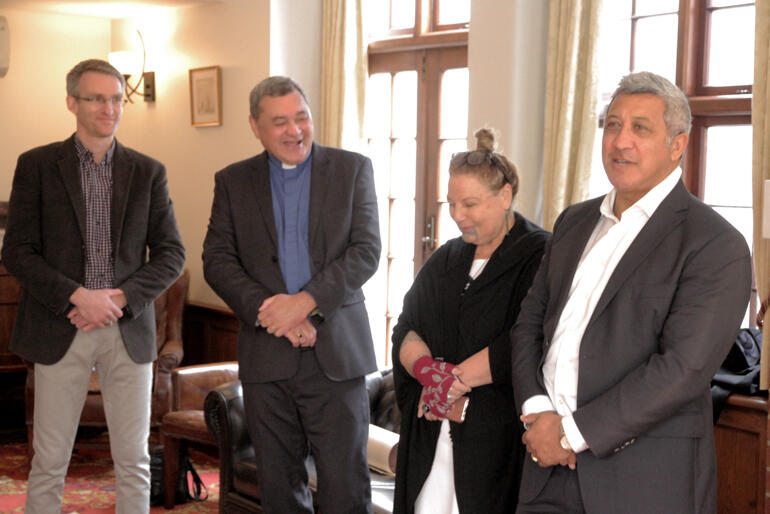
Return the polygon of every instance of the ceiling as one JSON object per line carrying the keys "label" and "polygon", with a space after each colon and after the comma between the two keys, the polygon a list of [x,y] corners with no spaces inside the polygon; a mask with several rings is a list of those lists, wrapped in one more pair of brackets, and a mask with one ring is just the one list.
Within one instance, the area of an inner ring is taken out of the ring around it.
{"label": "ceiling", "polygon": [[0,8],[10,8],[67,14],[82,15],[106,18],[123,18],[139,16],[160,8],[178,7],[204,3],[218,3],[222,0],[100,0],[0,0]]}

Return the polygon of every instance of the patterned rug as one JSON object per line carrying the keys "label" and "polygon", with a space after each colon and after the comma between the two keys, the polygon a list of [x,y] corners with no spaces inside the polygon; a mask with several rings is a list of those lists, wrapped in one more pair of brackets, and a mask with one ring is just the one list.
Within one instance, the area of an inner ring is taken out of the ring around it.
{"label": "patterned rug", "polygon": [[[112,462],[106,449],[74,453],[68,471],[63,498],[62,514],[98,514],[115,513],[115,478]],[[26,456],[26,445],[22,443],[0,445],[0,513],[22,513],[25,500],[29,466]],[[219,483],[218,460],[192,449],[189,454],[194,465],[208,489],[208,499],[201,502],[190,502],[177,506],[169,512],[162,507],[152,507],[151,513],[177,512],[182,513],[213,513],[218,511]]]}

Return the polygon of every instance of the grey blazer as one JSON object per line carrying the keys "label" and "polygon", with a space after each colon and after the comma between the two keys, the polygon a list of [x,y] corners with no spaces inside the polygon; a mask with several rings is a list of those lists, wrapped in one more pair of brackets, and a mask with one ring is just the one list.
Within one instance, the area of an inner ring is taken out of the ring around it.
{"label": "grey blazer", "polygon": [[[324,319],[317,327],[316,355],[323,372],[332,380],[345,380],[364,375],[376,369],[376,361],[361,287],[377,269],[381,247],[373,172],[370,160],[360,154],[313,144],[312,152],[311,185],[309,215],[309,241],[312,279],[302,288],[313,296]],[[300,353],[284,338],[278,338],[255,326],[259,307],[265,299],[286,291],[278,259],[277,237],[272,204],[267,153],[230,165],[216,174],[214,200],[203,252],[204,274],[208,283],[234,312],[240,321],[238,344],[239,374],[243,382],[267,382],[290,378],[296,371]]]}
{"label": "grey blazer", "polygon": [[[69,296],[83,283],[85,270],[86,216],[74,137],[31,150],[19,156],[10,198],[8,223],[2,249],[3,264],[20,283],[23,289],[9,348],[25,360],[51,365],[63,357],[77,332],[66,316],[70,309]],[[185,253],[168,194],[165,167],[157,161],[117,143],[113,156],[113,184],[111,214],[112,248],[115,271],[115,287],[124,290],[128,303],[119,325],[129,356],[137,363],[150,362],[156,358],[155,327],[153,302],[179,275],[184,265]]]}
{"label": "grey blazer", "polygon": [[[725,220],[687,192],[681,180],[657,209],[616,267],[589,321],[580,346],[577,407],[574,418],[590,449],[578,454],[577,471],[587,513],[716,512],[716,472],[709,382],[734,340],[751,292],[751,257],[744,238]],[[598,220],[601,197],[567,208],[557,220],[552,238],[511,335],[513,344],[513,386],[518,409],[532,395],[544,394],[542,364],[568,294],[577,263]],[[526,458],[520,494],[522,500],[534,498],[544,486],[552,468],[541,468]]]}

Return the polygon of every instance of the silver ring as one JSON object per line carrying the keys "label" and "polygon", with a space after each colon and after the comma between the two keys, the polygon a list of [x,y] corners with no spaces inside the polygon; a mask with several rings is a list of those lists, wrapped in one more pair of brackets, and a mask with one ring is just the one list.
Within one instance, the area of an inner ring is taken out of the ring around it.
{"label": "silver ring", "polygon": [[531,454],[531,458],[533,462],[537,463],[538,461],[537,457],[535,457],[535,456]]}
{"label": "silver ring", "polygon": [[451,397],[452,398],[451,392],[448,392],[447,395],[447,401],[451,401],[450,402],[452,401]]}

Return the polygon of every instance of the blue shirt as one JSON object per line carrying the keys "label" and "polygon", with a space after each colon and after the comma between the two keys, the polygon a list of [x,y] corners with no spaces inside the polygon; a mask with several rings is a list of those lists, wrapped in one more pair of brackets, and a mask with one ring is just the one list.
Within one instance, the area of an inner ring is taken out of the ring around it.
{"label": "blue shirt", "polygon": [[279,160],[268,154],[273,209],[278,239],[278,258],[283,278],[289,294],[296,294],[311,279],[311,264],[308,235],[310,190],[311,156],[294,168],[285,169]]}

